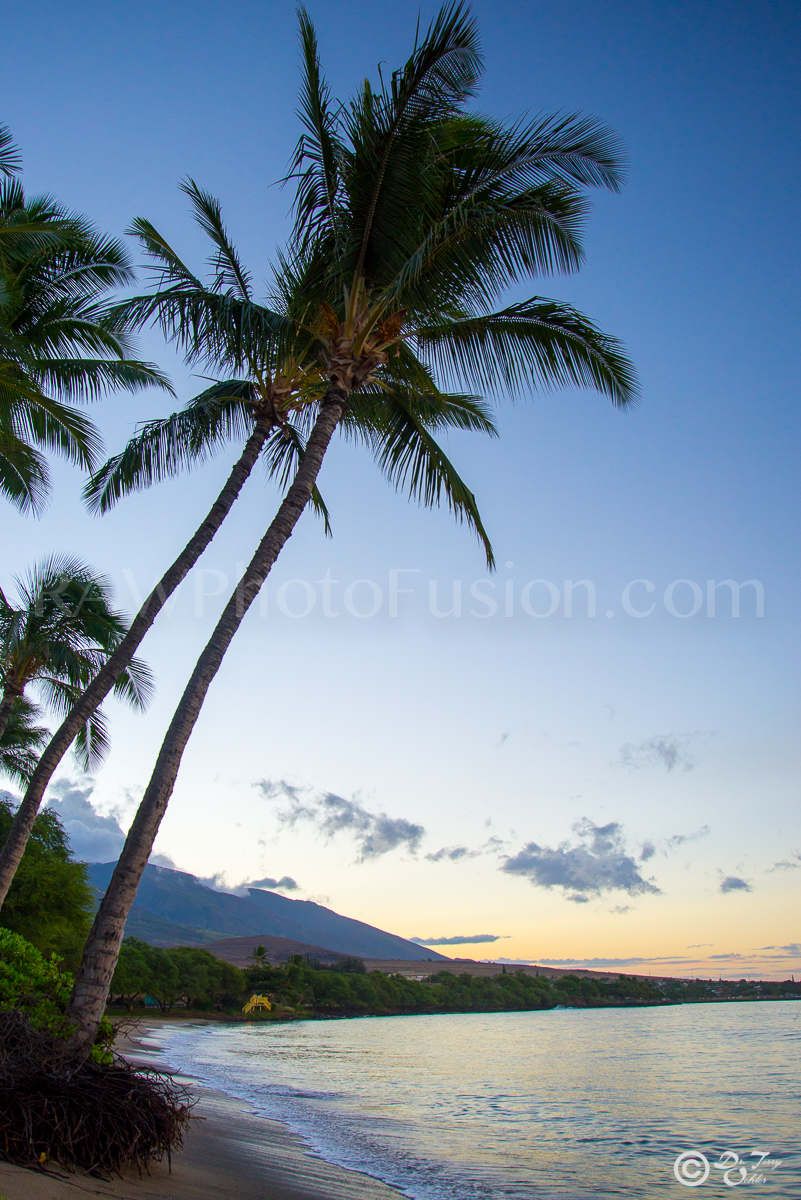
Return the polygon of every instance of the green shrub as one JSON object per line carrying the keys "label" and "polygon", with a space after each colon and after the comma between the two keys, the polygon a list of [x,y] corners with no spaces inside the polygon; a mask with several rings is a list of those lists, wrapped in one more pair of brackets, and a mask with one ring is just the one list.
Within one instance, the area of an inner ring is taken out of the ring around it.
{"label": "green shrub", "polygon": [[[0,1011],[15,1011],[21,1014],[33,1028],[57,1038],[66,1038],[72,1030],[65,1015],[73,981],[71,974],[61,970],[53,958],[47,959],[31,944],[19,935],[0,927]],[[110,1062],[113,1031],[110,1023],[104,1018],[91,1056],[97,1062]]]}
{"label": "green shrub", "polygon": [[[0,925],[15,932],[34,945],[47,957],[54,953],[68,971],[77,967],[91,922],[93,892],[88,882],[86,866],[73,860],[66,834],[55,812],[45,807],[37,816],[31,836],[0,915]],[[0,846],[4,843],[12,825],[14,811],[9,801],[0,798]]]}

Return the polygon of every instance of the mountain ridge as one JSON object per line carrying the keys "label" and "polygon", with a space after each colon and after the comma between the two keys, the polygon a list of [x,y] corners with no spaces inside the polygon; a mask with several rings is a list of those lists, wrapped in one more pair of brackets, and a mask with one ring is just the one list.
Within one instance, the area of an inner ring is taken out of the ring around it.
{"label": "mountain ridge", "polygon": [[[235,937],[274,936],[321,947],[335,954],[375,959],[399,959],[411,961],[429,959],[448,961],[446,956],[361,921],[344,916],[313,901],[290,899],[275,892],[254,888],[247,889],[247,897],[209,888],[190,873],[150,864],[146,868],[127,923],[126,933],[161,946],[182,944],[200,946]],[[108,885],[115,863],[88,863],[90,881],[100,898]]]}

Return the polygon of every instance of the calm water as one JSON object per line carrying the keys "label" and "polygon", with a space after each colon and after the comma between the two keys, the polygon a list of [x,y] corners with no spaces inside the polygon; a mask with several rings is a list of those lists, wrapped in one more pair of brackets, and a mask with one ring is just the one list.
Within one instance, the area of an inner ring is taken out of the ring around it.
{"label": "calm water", "polygon": [[[258,1112],[291,1125],[327,1159],[362,1170],[395,1185],[414,1200],[481,1200],[504,1197],[576,1200],[592,1197],[732,1196],[732,1184],[763,1200],[801,1196],[801,1002],[689,1005],[655,1009],[569,1010],[516,1014],[423,1016],[244,1026],[170,1026],[158,1033],[171,1065],[244,1100]],[[708,1180],[694,1190],[678,1183],[672,1172],[677,1153],[691,1148],[702,1151],[712,1164]],[[764,1164],[753,1182],[740,1183],[745,1171],[735,1164],[725,1184],[718,1157],[727,1150],[730,1167],[736,1154],[753,1173],[752,1151],[767,1152],[779,1165]]]}

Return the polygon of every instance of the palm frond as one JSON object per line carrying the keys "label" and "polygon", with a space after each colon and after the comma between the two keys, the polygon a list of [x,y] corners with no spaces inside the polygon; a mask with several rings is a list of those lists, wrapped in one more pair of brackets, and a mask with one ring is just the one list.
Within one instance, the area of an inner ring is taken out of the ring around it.
{"label": "palm frond", "polygon": [[296,180],[294,207],[295,233],[300,249],[304,250],[325,231],[332,238],[336,239],[338,191],[340,184],[338,164],[344,150],[338,137],[336,116],[332,111],[332,94],[321,68],[316,33],[306,10],[303,6],[299,11],[299,19],[302,61],[302,78],[298,115],[305,131],[298,140],[286,179]]}
{"label": "palm frond", "polygon": [[346,126],[353,148],[349,156],[347,179],[350,206],[360,232],[360,243],[353,273],[358,276],[395,243],[398,229],[408,222],[408,216],[425,207],[425,196],[431,176],[424,168],[430,160],[432,130],[438,123],[455,114],[475,90],[482,64],[476,25],[463,3],[452,3],[442,7],[402,68],[393,73],[389,87],[376,94],[367,82],[347,114]]}
{"label": "palm frond", "polygon": [[162,419],[149,422],[140,428],[122,451],[111,458],[91,476],[84,488],[84,499],[91,511],[102,513],[109,511],[121,498],[205,462],[219,446],[233,439],[241,440],[248,435],[253,423],[253,384],[246,380],[233,380],[214,384],[196,397],[182,410]]}
{"label": "palm frond", "polygon": [[33,453],[31,442],[60,455],[83,469],[92,469],[94,461],[102,446],[100,435],[92,421],[69,406],[24,386],[7,390],[0,377],[0,404],[5,410],[0,426],[0,446],[4,430]]}
{"label": "palm frond", "polygon": [[636,399],[637,387],[634,369],[617,340],[603,333],[587,318],[570,305],[535,297],[495,313],[423,327],[415,331],[414,341],[420,352],[439,368],[446,379],[467,380],[480,391],[502,389],[515,396],[533,385],[546,388],[570,386],[592,387],[608,396],[616,406],[624,406]]}
{"label": "palm frond", "polygon": [[132,708],[141,712],[145,711],[152,697],[154,690],[154,682],[151,670],[143,660],[133,657],[124,671],[114,684],[114,694]]}
{"label": "palm frond", "polygon": [[242,302],[252,302],[251,276],[243,266],[223,224],[219,201],[199,187],[191,177],[181,185],[181,190],[189,197],[192,204],[196,221],[211,240],[215,250],[210,263],[215,274],[215,290],[235,293]]}
{"label": "palm frond", "polygon": [[106,757],[110,748],[110,737],[106,717],[101,709],[96,709],[91,716],[82,726],[73,744],[73,751],[82,769],[89,772],[97,768]]}
{"label": "palm frond", "polygon": [[49,472],[44,457],[0,422],[0,492],[23,514],[38,515],[44,507],[49,490]]}
{"label": "palm frond", "polygon": [[[250,289],[250,279],[223,230],[230,255],[229,282],[235,280],[235,270],[242,282],[221,291],[218,285],[227,276],[216,271],[209,287],[187,266],[162,234],[147,219],[137,218],[129,230],[138,237],[150,261],[155,285],[153,292],[128,298],[111,309],[126,326],[139,330],[152,321],[156,322],[165,336],[181,350],[189,364],[202,363],[216,369],[257,371],[270,369],[287,335],[287,319],[267,306],[243,297],[243,288]],[[208,199],[219,217],[218,201]],[[216,242],[214,264],[222,252]]]}
{"label": "palm frond", "polygon": [[64,357],[55,361],[38,360],[35,365],[36,375],[44,387],[55,392],[72,401],[97,400],[110,390],[121,389],[134,392],[154,385],[174,395],[171,383],[163,371],[154,364],[130,360],[77,358],[73,359]]}
{"label": "palm frond", "polygon": [[13,177],[20,171],[22,163],[21,154],[15,143],[10,129],[4,125],[0,125],[0,176]]}
{"label": "palm frond", "polygon": [[[396,489],[406,491],[410,498],[428,507],[437,507],[444,501],[457,521],[467,523],[474,531],[483,548],[488,568],[493,570],[495,561],[492,545],[482,521],[474,493],[470,490],[445,452],[432,435],[418,408],[418,398],[397,393],[388,395],[381,421],[372,436],[373,451],[380,468]],[[460,416],[464,415],[461,404],[455,408]]]}
{"label": "palm frond", "polygon": [[13,706],[6,728],[0,736],[0,772],[21,786],[26,787],[50,735],[49,729],[37,723],[41,718],[41,711],[37,706],[25,697],[20,697]]}

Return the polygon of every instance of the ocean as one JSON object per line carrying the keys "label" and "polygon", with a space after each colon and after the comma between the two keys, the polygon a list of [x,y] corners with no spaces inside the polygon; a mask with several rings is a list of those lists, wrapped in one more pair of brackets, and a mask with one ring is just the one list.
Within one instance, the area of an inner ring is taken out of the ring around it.
{"label": "ocean", "polygon": [[157,1031],[169,1065],[246,1102],[253,1111],[291,1126],[324,1158],[392,1183],[413,1200],[492,1200],[503,1197],[551,1200],[668,1195],[731,1196],[733,1187],[746,1187],[761,1200],[782,1200],[801,1195],[801,1001],[507,1013],[422,1016],[243,1025],[166,1025]]}

